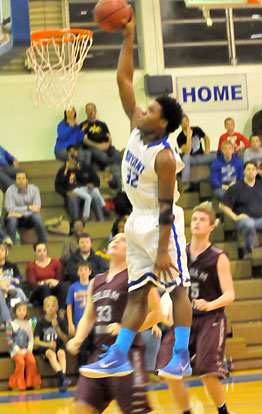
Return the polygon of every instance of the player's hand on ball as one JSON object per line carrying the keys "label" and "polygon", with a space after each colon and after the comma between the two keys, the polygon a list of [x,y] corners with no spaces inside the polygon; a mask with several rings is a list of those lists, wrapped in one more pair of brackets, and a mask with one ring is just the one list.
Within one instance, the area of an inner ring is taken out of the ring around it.
{"label": "player's hand on ball", "polygon": [[179,275],[179,271],[172,262],[170,255],[166,251],[164,252],[160,252],[158,251],[154,266],[154,270],[153,271],[157,276],[159,280],[163,277],[165,283],[170,282],[170,280],[172,280],[177,276],[173,275],[172,276],[171,268],[173,268]]}
{"label": "player's hand on ball", "polygon": [[114,323],[110,324],[107,326],[108,330],[109,333],[114,336],[118,335],[120,328],[120,324],[118,323]]}
{"label": "player's hand on ball", "polygon": [[152,328],[151,333],[153,336],[154,334],[156,338],[161,338],[162,336],[162,332],[160,328],[159,329],[158,325],[154,325]]}
{"label": "player's hand on ball", "polygon": [[207,300],[201,299],[193,299],[194,308],[198,309],[196,310],[205,311],[211,311],[209,302],[205,301]]}
{"label": "player's hand on ball", "polygon": [[135,26],[136,22],[135,16],[133,10],[131,6],[129,6],[130,10],[130,17],[128,21],[127,20],[123,20],[122,22],[123,26],[123,31],[125,36],[129,36],[128,35],[133,33],[134,31]]}
{"label": "player's hand on ball", "polygon": [[73,355],[76,355],[79,351],[80,348],[82,344],[83,343],[75,338],[73,338],[67,342],[66,347],[67,351]]}

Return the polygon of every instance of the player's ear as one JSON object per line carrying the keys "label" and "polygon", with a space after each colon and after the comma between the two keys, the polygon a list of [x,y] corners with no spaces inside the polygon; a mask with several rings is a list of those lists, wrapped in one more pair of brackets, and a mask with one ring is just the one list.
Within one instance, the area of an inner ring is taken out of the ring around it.
{"label": "player's ear", "polygon": [[160,118],[160,123],[162,128],[166,130],[166,129],[168,125],[168,121],[164,118]]}

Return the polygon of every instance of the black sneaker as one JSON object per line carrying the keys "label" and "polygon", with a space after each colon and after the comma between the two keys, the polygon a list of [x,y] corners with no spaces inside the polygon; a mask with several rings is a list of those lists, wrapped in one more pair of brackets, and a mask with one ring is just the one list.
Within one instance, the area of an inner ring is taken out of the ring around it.
{"label": "black sneaker", "polygon": [[71,380],[69,378],[65,377],[64,377],[63,381],[59,388],[60,393],[61,392],[65,392],[67,391],[67,387],[71,385]]}

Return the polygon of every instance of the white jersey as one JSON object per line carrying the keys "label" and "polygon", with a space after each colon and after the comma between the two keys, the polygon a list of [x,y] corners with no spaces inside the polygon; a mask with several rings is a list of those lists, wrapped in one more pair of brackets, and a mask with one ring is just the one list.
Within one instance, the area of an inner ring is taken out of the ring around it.
{"label": "white jersey", "polygon": [[[158,153],[165,148],[172,148],[168,136],[156,142],[146,145],[143,142],[140,130],[135,128],[132,132],[128,143],[125,150],[122,162],[122,176],[124,188],[133,208],[146,209],[155,209],[159,207],[158,198],[158,178],[155,169],[155,160]],[[176,172],[181,171],[184,165],[176,149],[172,149],[176,159]],[[178,191],[174,188],[174,202],[176,202],[179,197]]]}

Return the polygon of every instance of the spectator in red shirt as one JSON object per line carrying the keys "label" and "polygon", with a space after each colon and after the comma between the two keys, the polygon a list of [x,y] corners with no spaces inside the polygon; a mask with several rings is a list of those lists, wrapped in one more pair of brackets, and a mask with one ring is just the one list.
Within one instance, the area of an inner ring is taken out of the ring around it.
{"label": "spectator in red shirt", "polygon": [[219,141],[218,147],[218,151],[221,151],[221,146],[224,141],[230,141],[234,146],[234,152],[236,156],[238,156],[242,157],[244,150],[249,147],[251,146],[249,139],[244,136],[243,134],[236,132],[235,131],[235,123],[233,118],[229,117],[224,120],[224,125],[227,132],[221,135]]}
{"label": "spectator in red shirt", "polygon": [[27,265],[26,272],[27,277],[31,291],[30,301],[34,304],[42,305],[44,300],[48,296],[56,296],[58,300],[61,313],[64,313],[66,309],[66,297],[67,293],[65,285],[61,282],[62,278],[62,266],[59,260],[55,258],[51,258],[48,256],[46,244],[42,243],[37,243],[33,245],[35,253],[35,260],[31,262]]}

